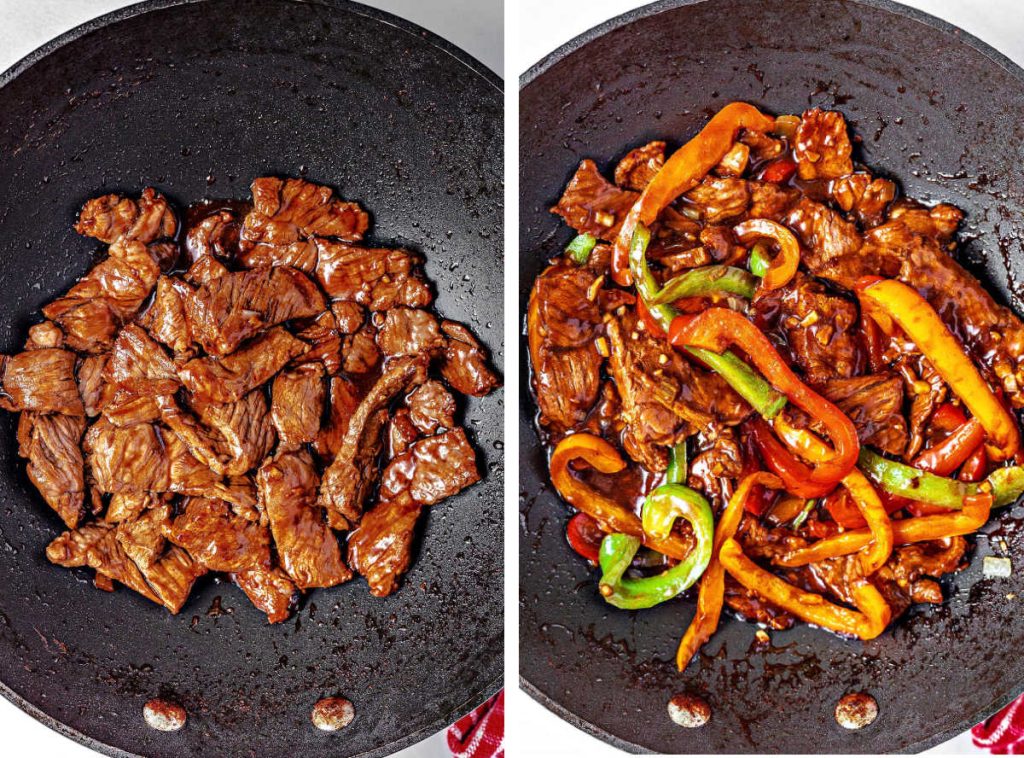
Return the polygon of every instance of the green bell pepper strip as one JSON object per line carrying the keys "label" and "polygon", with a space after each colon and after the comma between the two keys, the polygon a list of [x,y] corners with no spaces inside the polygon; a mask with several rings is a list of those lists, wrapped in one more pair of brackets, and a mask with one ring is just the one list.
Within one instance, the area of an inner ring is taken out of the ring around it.
{"label": "green bell pepper strip", "polygon": [[577,236],[570,242],[566,249],[573,261],[581,266],[586,264],[593,249],[596,245],[597,239],[589,234],[584,233]]}
{"label": "green bell pepper strip", "polygon": [[638,224],[634,232],[629,249],[629,266],[636,289],[652,316],[667,334],[672,319],[679,313],[669,305],[656,305],[651,302],[659,294],[660,288],[649,268],[646,257],[646,250],[650,240],[650,230],[642,224]]}
{"label": "green bell pepper strip", "polygon": [[760,242],[755,244],[751,251],[749,258],[749,267],[752,274],[758,277],[764,277],[770,267],[771,260],[763,243]]}
{"label": "green bell pepper strip", "polygon": [[668,280],[660,291],[649,301],[649,305],[662,305],[684,298],[719,293],[729,293],[749,299],[753,298],[757,287],[757,278],[750,273],[740,268],[723,265],[709,265],[689,270]]}
{"label": "green bell pepper strip", "polygon": [[807,519],[817,503],[817,499],[809,499],[801,510],[793,520],[791,524],[792,529],[798,529]]}
{"label": "green bell pepper strip", "polygon": [[904,497],[910,500],[925,503],[952,510],[960,510],[963,506],[964,498],[977,488],[957,480],[939,476],[883,457],[862,446],[860,451],[858,464],[863,473],[888,493]]}
{"label": "green bell pepper strip", "polygon": [[776,390],[752,368],[730,351],[719,354],[707,349],[687,346],[686,350],[706,364],[717,373],[766,420],[772,420],[784,408],[787,402],[786,396]]}
{"label": "green bell pepper strip", "polygon": [[685,483],[688,471],[687,460],[686,439],[675,445],[670,452],[670,460],[669,465],[666,471],[665,480],[666,484],[676,484]]}
{"label": "green bell pepper strip", "polygon": [[613,534],[606,536],[602,542],[599,554],[599,564],[602,571],[600,593],[609,604],[625,609],[638,609],[649,608],[674,597],[694,584],[704,572],[711,558],[714,533],[714,520],[710,505],[706,499],[694,490],[679,484],[665,484],[653,490],[643,504],[642,517],[645,532],[651,526],[653,533],[668,534],[675,518],[682,517],[690,523],[697,543],[686,559],[656,576],[640,578],[628,578],[624,576],[641,544],[640,539],[629,535]]}
{"label": "green bell pepper strip", "polygon": [[994,470],[985,480],[991,485],[993,497],[993,507],[999,507],[1013,504],[1024,492],[1024,466],[1010,466]]}

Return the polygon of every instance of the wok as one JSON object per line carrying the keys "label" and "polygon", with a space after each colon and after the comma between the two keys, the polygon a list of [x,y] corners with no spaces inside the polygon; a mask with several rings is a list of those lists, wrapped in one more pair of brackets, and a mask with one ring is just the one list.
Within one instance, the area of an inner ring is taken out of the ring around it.
{"label": "wok", "polygon": [[[203,198],[247,198],[250,179],[267,174],[302,176],[337,187],[343,197],[359,201],[374,215],[369,243],[404,245],[425,252],[440,312],[469,325],[488,346],[501,369],[502,97],[500,80],[466,54],[412,24],[354,3],[333,0],[161,1],[129,7],[88,23],[44,46],[0,78],[0,350],[17,351],[38,308],[61,293],[90,267],[95,244],[71,231],[77,210],[90,195],[155,187],[182,209]],[[69,572],[46,563],[44,548],[62,527],[33,489],[16,454],[14,416],[0,418],[0,692],[47,725],[99,751],[114,755],[385,755],[437,731],[499,689],[502,669],[502,402],[500,393],[465,404],[464,422],[479,453],[484,482],[430,510],[415,561],[400,591],[386,599],[372,598],[362,580],[309,594],[292,620],[272,627],[232,585],[203,581],[177,617],[123,588],[110,595],[94,590],[85,571]],[[333,736],[316,731],[309,711],[319,697],[345,696],[355,704],[356,721]],[[169,735],[144,726],[141,706],[156,695],[182,703],[190,717],[185,729]]]}
{"label": "wok", "polygon": [[[522,79],[520,97],[520,314],[545,260],[563,249],[573,233],[548,212],[582,157],[593,157],[606,172],[628,149],[658,138],[676,146],[697,132],[712,113],[731,100],[749,101],[773,113],[798,113],[811,106],[840,109],[861,138],[855,158],[899,181],[909,196],[929,202],[949,201],[965,210],[962,258],[1002,301],[1022,312],[1024,173],[1022,166],[1024,71],[982,42],[940,20],[890,2],[826,0],[672,0],[636,9],[573,40],[533,67]],[[753,650],[755,626],[727,617],[697,664],[678,674],[672,657],[693,612],[693,601],[678,599],[642,613],[616,610],[599,599],[594,575],[564,544],[567,511],[548,483],[546,460],[533,425],[534,407],[524,394],[520,422],[521,455],[520,618],[522,687],[568,722],[626,750],[697,754],[710,752],[861,753],[922,750],[970,727],[1024,690],[1024,613],[1024,536],[1021,504],[1001,511],[977,538],[970,567],[946,581],[947,602],[935,608],[917,609],[873,642],[850,641],[804,625],[787,632],[772,632],[769,651]],[[833,719],[834,706],[843,693],[872,693],[881,707],[878,719],[862,731],[845,731]],[[677,693],[702,694],[712,706],[712,720],[702,729],[683,730],[668,719],[666,704]],[[1003,538],[1016,570],[1009,579],[983,579],[981,557],[992,552],[997,538]]]}

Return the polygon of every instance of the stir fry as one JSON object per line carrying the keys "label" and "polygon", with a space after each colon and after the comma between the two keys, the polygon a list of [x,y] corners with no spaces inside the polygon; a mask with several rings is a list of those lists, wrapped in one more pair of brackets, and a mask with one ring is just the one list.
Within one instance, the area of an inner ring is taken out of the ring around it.
{"label": "stir fry", "polygon": [[551,448],[550,473],[555,488],[576,511],[567,524],[568,544],[599,571],[598,591],[605,602],[622,609],[647,609],[696,588],[696,610],[677,651],[681,671],[713,635],[725,608],[770,629],[787,629],[798,620],[864,641],[876,637],[914,603],[942,603],[941,577],[964,567],[969,536],[1024,492],[1017,410],[1024,405],[1024,324],[957,263],[955,237],[963,213],[949,204],[927,206],[899,195],[896,184],[853,161],[853,143],[841,113],[816,110],[773,118],[743,102],[719,110],[696,136],[669,156],[662,141],[626,153],[609,183],[591,160],[583,160],[554,209],[578,235],[535,281],[526,318],[540,433]]}

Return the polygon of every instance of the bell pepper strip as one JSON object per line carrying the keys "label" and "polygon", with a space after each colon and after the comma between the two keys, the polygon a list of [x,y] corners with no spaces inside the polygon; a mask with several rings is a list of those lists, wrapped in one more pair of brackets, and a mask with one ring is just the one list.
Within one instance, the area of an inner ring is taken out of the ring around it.
{"label": "bell pepper strip", "polygon": [[641,224],[637,226],[630,243],[628,255],[629,266],[638,295],[638,301],[643,301],[649,314],[658,325],[663,333],[667,332],[670,324],[677,313],[672,307],[664,304],[658,305],[652,303],[660,291],[659,285],[651,272],[646,259],[646,250],[650,240],[650,232],[646,225]]}
{"label": "bell pepper strip", "polygon": [[745,556],[739,543],[731,538],[725,541],[720,552],[720,560],[726,571],[744,587],[805,621],[839,633],[857,637],[863,640],[873,639],[882,633],[891,619],[891,609],[875,586],[865,579],[860,580],[853,586],[853,598],[857,611],[834,604],[818,594],[804,591],[762,568]]}
{"label": "bell pepper strip", "polygon": [[597,239],[589,234],[584,233],[575,237],[566,248],[566,252],[575,263],[582,266],[586,264],[592,251],[596,245]]}
{"label": "bell pepper strip", "polygon": [[906,498],[913,501],[939,506],[947,510],[957,510],[961,508],[965,497],[970,491],[965,483],[950,478],[939,476],[909,465],[887,459],[866,448],[861,448],[859,466],[868,477],[888,493]]}
{"label": "bell pepper strip", "polygon": [[577,513],[569,520],[566,530],[566,538],[573,550],[583,558],[596,564],[598,561],[600,545],[604,535],[596,521],[585,513]]}
{"label": "bell pepper strip", "polygon": [[656,221],[662,210],[677,198],[697,185],[724,157],[732,148],[741,130],[767,132],[773,128],[775,120],[747,103],[735,102],[727,105],[714,115],[696,136],[677,150],[664,164],[644,190],[625,218],[613,248],[611,265],[613,278],[619,285],[627,286],[633,282],[628,263],[629,246],[638,225],[650,226]]}
{"label": "bell pepper strip", "polygon": [[943,476],[949,476],[966,461],[984,442],[985,432],[976,418],[971,418],[940,442],[925,450],[914,459],[913,464],[923,470]]}
{"label": "bell pepper strip", "polygon": [[630,578],[624,576],[642,541],[630,535],[614,534],[606,536],[602,542],[599,559],[602,575],[599,587],[600,594],[611,605],[625,609],[649,608],[674,597],[694,584],[704,572],[711,558],[714,528],[714,520],[710,505],[704,497],[690,488],[677,484],[659,486],[648,495],[642,510],[645,532],[662,540],[670,535],[675,518],[682,518],[689,522],[696,542],[695,546],[685,560],[655,576],[640,578]]}
{"label": "bell pepper strip", "polygon": [[1018,466],[1011,466],[996,469],[984,480],[990,485],[994,500],[993,507],[1001,507],[1012,504],[1024,493],[1024,467]]}
{"label": "bell pepper strip", "polygon": [[862,312],[860,316],[860,328],[870,370],[874,373],[879,373],[885,370],[883,341],[879,326],[873,318]]}
{"label": "bell pepper strip", "polygon": [[[896,520],[892,522],[894,545],[902,545],[970,534],[978,530],[988,521],[994,502],[993,493],[976,492],[967,496],[961,511]],[[869,529],[859,529],[846,531],[824,539],[774,559],[775,564],[788,568],[793,568],[855,553],[869,544],[874,539]]]}
{"label": "bell pepper strip", "polygon": [[766,472],[753,472],[742,480],[722,512],[715,528],[711,559],[700,581],[695,614],[681,641],[677,651],[676,660],[678,670],[683,671],[700,648],[707,642],[717,629],[724,601],[724,570],[718,556],[724,542],[736,533],[745,510],[745,503],[755,485],[779,489],[783,483],[776,477]]}
{"label": "bell pepper strip", "polygon": [[957,477],[961,481],[971,483],[978,482],[985,478],[988,470],[988,457],[983,445],[979,446],[963,464]]}
{"label": "bell pepper strip", "polygon": [[768,468],[782,479],[788,492],[807,499],[823,496],[835,488],[839,481],[825,481],[817,483],[810,481],[812,468],[798,459],[777,440],[768,425],[760,418],[755,417],[748,421],[751,437],[762,459]]}
{"label": "bell pepper strip", "polygon": [[661,290],[649,301],[651,305],[663,305],[685,298],[722,293],[737,295],[749,299],[753,298],[757,287],[757,280],[751,273],[738,267],[722,265],[708,265],[689,270],[666,281]]}
{"label": "bell pepper strip", "polygon": [[792,159],[783,157],[775,160],[767,164],[761,173],[760,178],[763,181],[780,184],[788,182],[795,174],[798,168],[796,163]]}
{"label": "bell pepper strip", "polygon": [[770,266],[771,257],[768,253],[766,246],[763,242],[757,242],[751,249],[748,262],[748,266],[751,273],[758,277],[763,277],[767,272]]}
{"label": "bell pepper strip", "polygon": [[854,468],[860,447],[854,424],[840,409],[802,382],[784,361],[770,341],[754,324],[742,315],[726,308],[712,307],[697,315],[676,333],[677,343],[690,347],[699,347],[721,353],[733,343],[741,348],[768,382],[791,402],[825,427],[833,449],[828,459],[811,467],[798,460],[778,443],[771,447],[778,462],[784,455],[790,459],[776,471],[793,494],[808,498],[823,495]]}
{"label": "bell pepper strip", "polygon": [[765,292],[777,289],[788,283],[796,274],[800,260],[799,242],[791,231],[777,222],[762,218],[755,218],[740,223],[733,227],[733,232],[742,243],[748,244],[756,240],[767,238],[773,240],[778,248],[778,253],[772,261],[762,279],[761,288]]}
{"label": "bell pepper strip", "polygon": [[687,444],[685,439],[674,445],[670,451],[669,464],[665,474],[665,484],[678,484],[685,483],[688,474],[687,453]]}
{"label": "bell pepper strip", "polygon": [[774,419],[787,403],[786,397],[773,388],[747,364],[730,351],[726,351],[720,354],[706,349],[695,347],[685,347],[686,351],[697,358],[717,373],[764,418]]}
{"label": "bell pepper strip", "polygon": [[585,513],[594,519],[602,531],[610,534],[622,533],[634,536],[642,540],[643,544],[659,552],[681,561],[686,559],[691,551],[690,542],[672,533],[663,539],[645,535],[640,518],[627,508],[587,486],[571,473],[569,463],[580,458],[601,473],[612,474],[622,471],[627,465],[613,446],[601,438],[587,433],[578,433],[565,438],[556,447],[550,459],[551,480],[559,494],[579,511]]}
{"label": "bell pepper strip", "polygon": [[811,513],[818,503],[817,499],[808,499],[803,508],[792,521],[790,529],[797,530],[804,524]]}
{"label": "bell pepper strip", "polygon": [[647,307],[642,298],[637,298],[636,303],[636,312],[646,331],[652,336],[659,339],[664,339],[668,336],[667,332]]}
{"label": "bell pepper strip", "polygon": [[930,421],[930,425],[944,432],[949,433],[953,431],[968,421],[967,417],[961,409],[952,403],[945,402],[940,404],[931,417]]}
{"label": "bell pepper strip", "polygon": [[969,357],[934,309],[916,290],[899,281],[867,277],[856,283],[856,290],[862,305],[873,318],[878,314],[897,323],[983,427],[991,442],[989,454],[994,460],[1001,461],[1012,457],[1020,449],[1020,434],[1013,416],[986,383]]}

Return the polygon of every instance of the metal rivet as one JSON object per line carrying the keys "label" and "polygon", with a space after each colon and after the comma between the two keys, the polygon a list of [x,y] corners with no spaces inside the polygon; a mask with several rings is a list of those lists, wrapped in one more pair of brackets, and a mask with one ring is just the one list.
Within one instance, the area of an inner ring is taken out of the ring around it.
{"label": "metal rivet", "polygon": [[684,728],[696,728],[704,726],[711,719],[711,709],[709,704],[701,697],[689,694],[680,694],[672,697],[668,704],[668,713],[674,723]]}
{"label": "metal rivet", "polygon": [[863,728],[871,724],[877,717],[879,712],[877,701],[871,696],[865,693],[851,693],[841,697],[835,708],[835,718],[838,724],[844,728],[854,730]]}
{"label": "metal rivet", "polygon": [[186,711],[181,705],[159,698],[150,699],[144,706],[143,711],[144,718],[148,726],[154,729],[166,732],[177,731],[185,725],[187,717]]}
{"label": "metal rivet", "polygon": [[313,724],[320,730],[331,732],[339,730],[347,726],[353,721],[355,714],[354,706],[349,700],[339,697],[331,697],[319,700],[312,709],[311,718]]}

